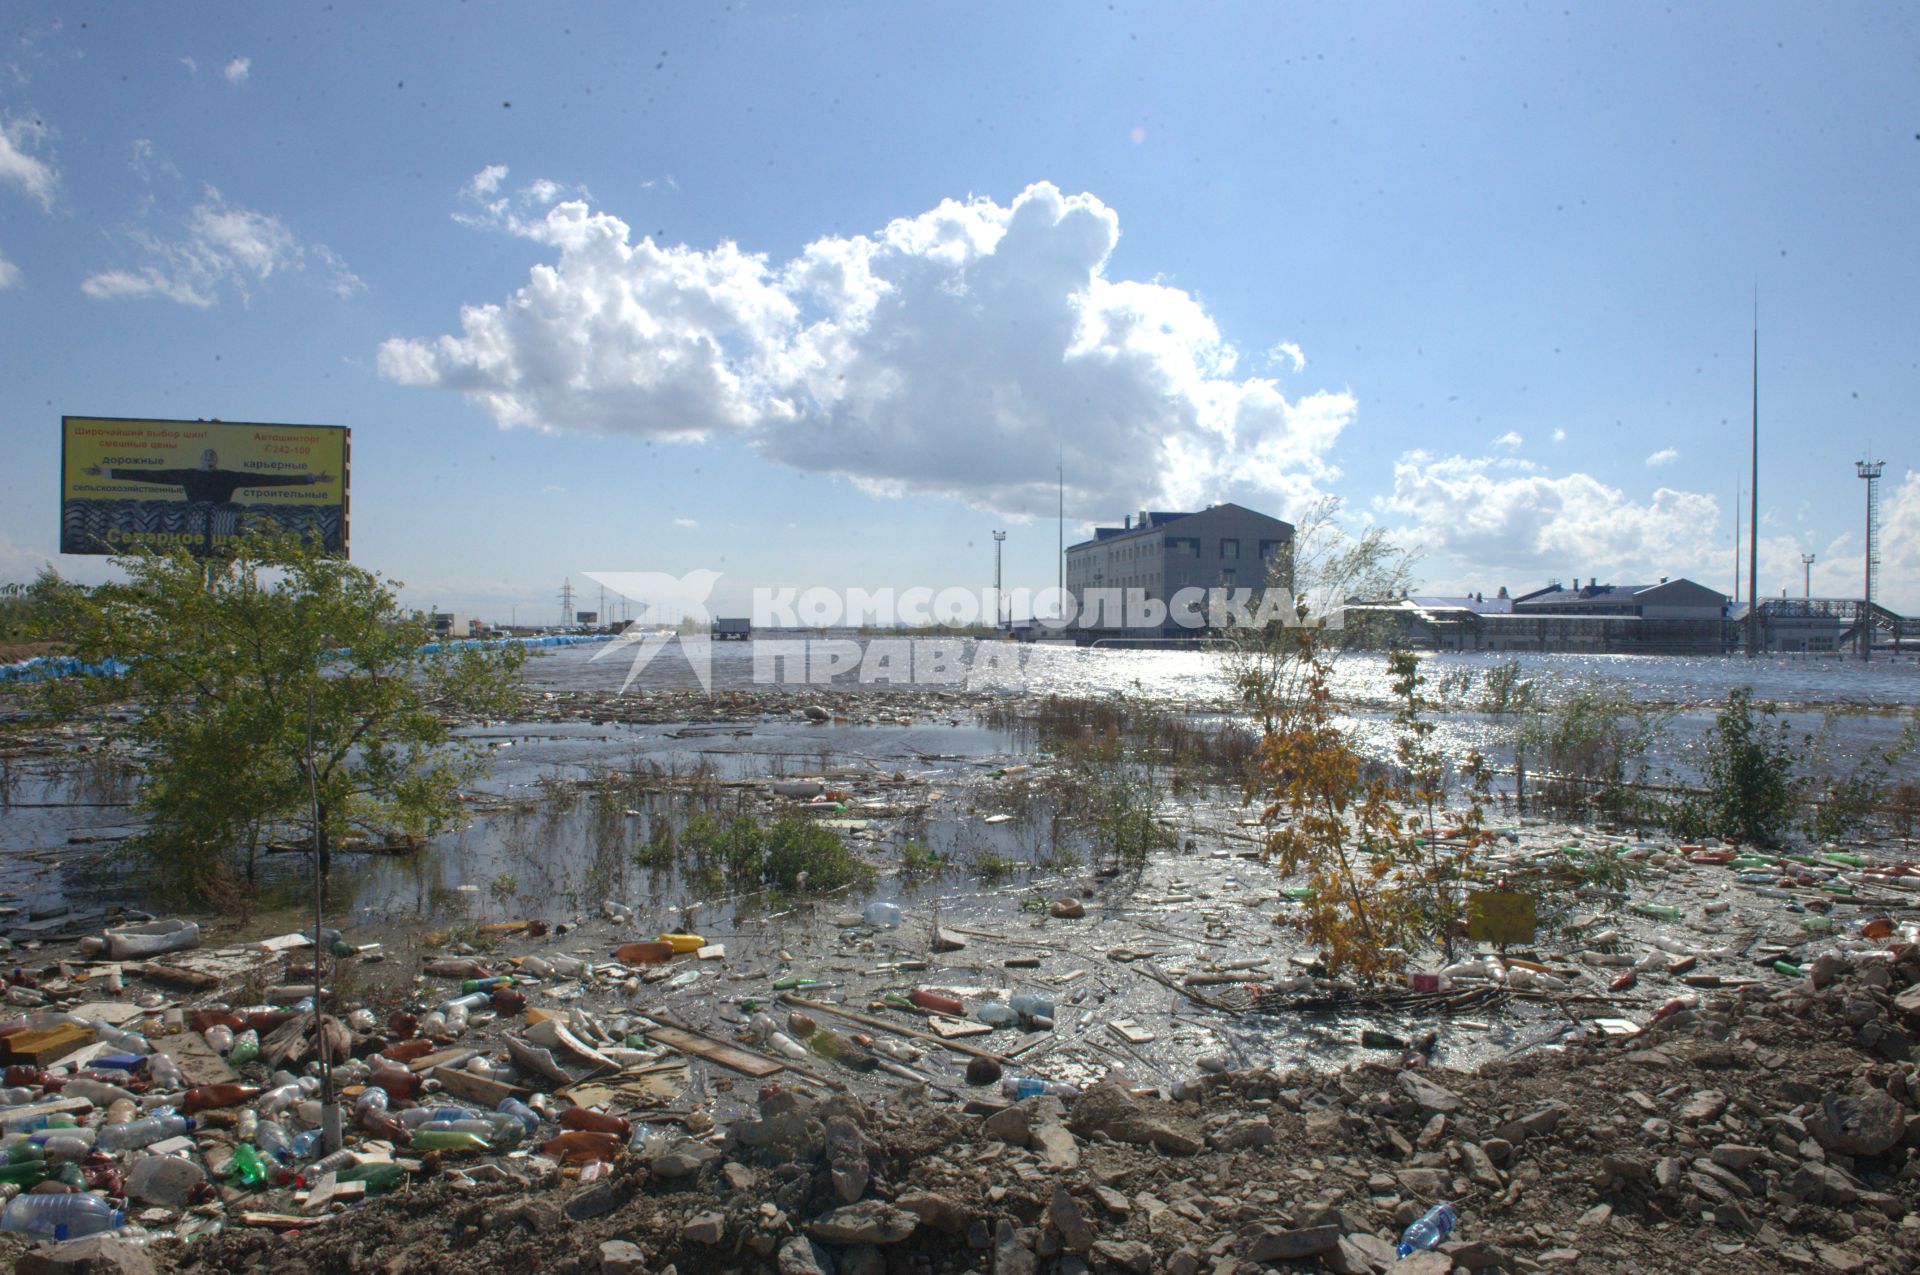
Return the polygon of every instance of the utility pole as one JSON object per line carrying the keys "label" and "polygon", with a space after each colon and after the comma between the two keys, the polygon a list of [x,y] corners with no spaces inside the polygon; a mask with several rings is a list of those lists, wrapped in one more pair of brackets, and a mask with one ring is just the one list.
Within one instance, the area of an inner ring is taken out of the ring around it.
{"label": "utility pole", "polygon": [[563,584],[559,597],[561,612],[561,619],[560,624],[563,629],[571,624],[574,611],[574,591],[570,583],[570,577],[563,577]]}
{"label": "utility pole", "polygon": [[1756,283],[1754,309],[1752,385],[1752,407],[1750,495],[1749,568],[1747,593],[1749,606],[1746,629],[1746,655],[1750,659],[1758,655],[1759,623],[1757,584],[1758,450],[1758,364],[1757,289]]}
{"label": "utility pole", "polygon": [[1864,603],[1861,616],[1860,641],[1863,662],[1870,662],[1873,637],[1873,594],[1878,562],[1875,540],[1878,506],[1878,483],[1884,467],[1884,461],[1867,462],[1863,460],[1856,463],[1857,476],[1867,482],[1865,562],[1864,573]]}
{"label": "utility pole", "polygon": [[[998,630],[1001,626],[1002,588],[1002,547],[1008,534],[1003,530],[994,530],[992,534],[995,546],[995,572],[994,595],[995,615],[994,628]],[[1010,628],[1010,614],[1007,621]]]}
{"label": "utility pole", "polygon": [[1815,560],[1816,555],[1812,553],[1802,553],[1801,558],[1805,575],[1804,582],[1804,599],[1810,601],[1810,569]]}

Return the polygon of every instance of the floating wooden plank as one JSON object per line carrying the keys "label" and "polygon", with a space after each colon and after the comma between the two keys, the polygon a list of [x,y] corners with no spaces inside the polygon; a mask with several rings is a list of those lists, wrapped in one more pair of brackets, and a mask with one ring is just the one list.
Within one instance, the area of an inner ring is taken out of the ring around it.
{"label": "floating wooden plank", "polygon": [[994,1029],[989,1025],[969,1020],[935,1015],[929,1018],[928,1023],[935,1033],[943,1039],[947,1039],[991,1033]]}
{"label": "floating wooden plank", "polygon": [[890,1032],[911,1039],[942,1046],[952,1051],[1006,1065],[1009,1061],[1005,1056],[956,1040],[951,1040],[903,1026],[897,1023],[832,1004],[784,993],[779,999],[782,1003],[806,1010],[826,1013],[850,1022]]}
{"label": "floating wooden plank", "polygon": [[479,1050],[466,1047],[452,1047],[431,1052],[416,1059],[409,1064],[410,1070],[416,1073],[423,1073],[441,1067],[451,1069],[462,1065],[479,1055]]}
{"label": "floating wooden plank", "polygon": [[489,1108],[496,1107],[504,1099],[510,1097],[523,1099],[532,1091],[452,1066],[438,1066],[430,1073],[447,1092],[472,1101],[485,1103]]}
{"label": "floating wooden plank", "polygon": [[49,1028],[24,1030],[0,1038],[0,1061],[10,1064],[26,1064],[40,1069],[71,1055],[94,1041],[94,1033],[88,1028],[68,1023],[62,1023]]}
{"label": "floating wooden plank", "polygon": [[784,1064],[764,1055],[708,1039],[676,1027],[657,1025],[643,1031],[647,1037],[685,1053],[711,1061],[756,1078],[764,1077],[785,1069]]}
{"label": "floating wooden plank", "polygon": [[313,1226],[326,1218],[260,1211],[240,1211],[228,1215],[240,1225],[275,1230],[288,1230]]}
{"label": "floating wooden plank", "polygon": [[1111,1021],[1108,1026],[1118,1037],[1129,1044],[1138,1045],[1152,1042],[1157,1038],[1154,1032],[1140,1027],[1137,1023],[1129,1019]]}

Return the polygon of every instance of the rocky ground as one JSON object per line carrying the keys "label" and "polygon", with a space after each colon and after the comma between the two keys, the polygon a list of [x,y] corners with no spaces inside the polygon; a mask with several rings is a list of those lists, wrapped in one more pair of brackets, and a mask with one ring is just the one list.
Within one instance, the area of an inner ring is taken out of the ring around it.
{"label": "rocky ground", "polygon": [[[423,1184],[289,1232],[235,1226],[189,1243],[159,1241],[143,1252],[113,1240],[76,1241],[107,1263],[84,1268],[50,1247],[20,1261],[20,1271],[629,1273],[1133,1272],[1374,1271],[1913,1271],[1920,1256],[1920,1083],[1912,1048],[1920,1033],[1920,950],[1905,944],[1876,957],[1821,959],[1807,977],[1783,988],[1715,994],[1628,1037],[1589,1036],[1461,1073],[1372,1064],[1333,1073],[1241,1071],[1196,1078],[1171,1100],[1102,1083],[1067,1104],[1051,1096],[935,1108],[908,1088],[877,1102],[764,1089],[757,1114],[699,1141],[656,1141],[585,1186],[544,1159],[526,1157],[484,1177],[445,1162]],[[1441,1199],[1453,1202],[1460,1225],[1442,1251],[1396,1261],[1392,1246],[1403,1226]]]}

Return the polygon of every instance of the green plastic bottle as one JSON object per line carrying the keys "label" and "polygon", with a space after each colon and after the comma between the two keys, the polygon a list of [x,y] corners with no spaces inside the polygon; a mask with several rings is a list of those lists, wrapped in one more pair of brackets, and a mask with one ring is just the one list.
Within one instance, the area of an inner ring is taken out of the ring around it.
{"label": "green plastic bottle", "polygon": [[1784,960],[1777,960],[1772,964],[1776,971],[1790,977],[1801,977],[1803,967]]}
{"label": "green plastic bottle", "polygon": [[773,990],[780,991],[800,989],[818,985],[822,981],[817,979],[808,977],[789,977],[777,980],[772,984]]}
{"label": "green plastic bottle", "polygon": [[399,1165],[389,1162],[375,1162],[339,1170],[336,1174],[336,1182],[366,1182],[369,1195],[381,1194],[404,1184],[407,1179],[407,1171]]}
{"label": "green plastic bottle", "polygon": [[1805,933],[1822,934],[1830,932],[1834,926],[1831,918],[1824,916],[1808,916],[1800,922],[1800,927]]}
{"label": "green plastic bottle", "polygon": [[6,1161],[10,1164],[17,1164],[43,1161],[45,1157],[44,1148],[31,1142],[22,1141],[8,1149]]}
{"label": "green plastic bottle", "polygon": [[1284,897],[1294,900],[1305,900],[1313,898],[1316,892],[1313,886],[1295,885],[1297,886],[1283,886],[1280,891]]}
{"label": "green plastic bottle", "polygon": [[1864,866],[1864,859],[1860,856],[1851,854],[1835,852],[1828,852],[1823,857],[1825,862],[1837,866],[1860,867]]}
{"label": "green plastic bottle", "polygon": [[260,1052],[260,1042],[258,1032],[252,1028],[237,1035],[229,1052],[228,1060],[231,1065],[243,1065],[256,1059]]}
{"label": "green plastic bottle", "polygon": [[46,1178],[48,1166],[44,1160],[23,1160],[0,1167],[0,1183],[8,1183],[20,1186],[24,1190],[37,1185]]}
{"label": "green plastic bottle", "polygon": [[229,1163],[229,1175],[242,1186],[256,1188],[264,1186],[268,1179],[268,1170],[257,1149],[250,1144],[242,1143],[236,1147]]}
{"label": "green plastic bottle", "polygon": [[1679,920],[1682,914],[1680,909],[1671,905],[1644,903],[1631,904],[1630,910],[1638,914],[1653,918],[1671,921]]}

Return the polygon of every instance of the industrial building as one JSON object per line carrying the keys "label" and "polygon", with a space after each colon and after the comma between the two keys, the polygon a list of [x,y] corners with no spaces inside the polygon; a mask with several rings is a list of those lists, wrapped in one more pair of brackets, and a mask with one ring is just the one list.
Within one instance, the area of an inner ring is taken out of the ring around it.
{"label": "industrial building", "polygon": [[1724,651],[1729,640],[1728,596],[1686,579],[1663,579],[1654,584],[1612,585],[1591,577],[1585,585],[1555,583],[1512,597],[1503,588],[1491,599],[1480,593],[1463,597],[1406,597],[1349,604],[1349,611],[1361,610],[1388,643],[1441,650],[1568,651],[1679,654],[1715,654]]}
{"label": "industrial building", "polygon": [[[1295,528],[1285,521],[1226,502],[1197,512],[1144,511],[1128,516],[1120,527],[1097,527],[1092,539],[1066,547],[1064,584],[1076,607],[1075,637],[1082,642],[1150,642],[1194,639],[1204,631],[1197,615],[1173,615],[1171,605],[1182,589],[1265,589],[1272,562],[1292,543]],[[1089,595],[1098,590],[1138,591],[1139,597],[1168,610],[1158,624],[1133,623],[1137,616],[1117,616],[1091,603]]]}

